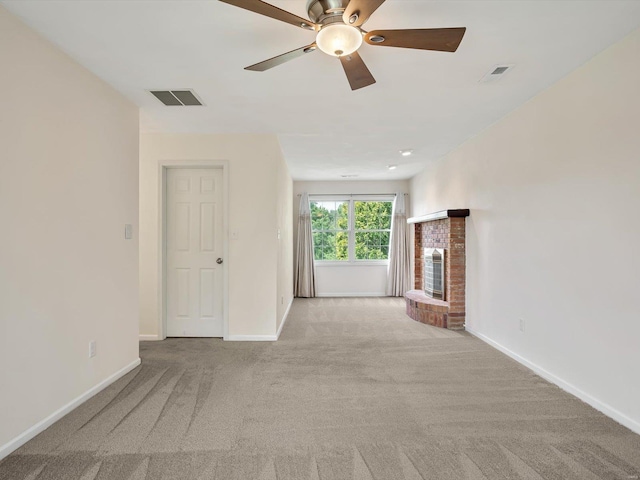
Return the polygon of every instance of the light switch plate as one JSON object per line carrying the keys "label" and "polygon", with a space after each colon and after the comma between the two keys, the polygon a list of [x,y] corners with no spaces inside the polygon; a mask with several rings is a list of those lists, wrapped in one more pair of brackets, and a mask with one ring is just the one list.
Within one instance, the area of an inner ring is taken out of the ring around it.
{"label": "light switch plate", "polygon": [[125,224],[125,239],[132,239],[133,235],[133,228],[131,224]]}

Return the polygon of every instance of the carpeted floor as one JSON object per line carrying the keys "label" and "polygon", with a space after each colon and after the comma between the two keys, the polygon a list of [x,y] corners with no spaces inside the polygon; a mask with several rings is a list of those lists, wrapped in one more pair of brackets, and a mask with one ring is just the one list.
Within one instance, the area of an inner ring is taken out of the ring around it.
{"label": "carpeted floor", "polygon": [[110,386],[0,463],[0,479],[166,480],[189,479],[255,480],[538,479],[631,479],[640,477],[640,437],[554,386],[472,336],[418,324],[404,315],[402,299],[297,299],[278,343],[237,343],[208,339],[174,339],[141,345],[142,366]]}

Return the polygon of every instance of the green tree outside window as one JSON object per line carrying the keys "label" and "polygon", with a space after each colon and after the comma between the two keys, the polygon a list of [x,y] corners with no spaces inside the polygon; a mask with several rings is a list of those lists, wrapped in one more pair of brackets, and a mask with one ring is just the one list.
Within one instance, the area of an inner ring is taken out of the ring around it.
{"label": "green tree outside window", "polygon": [[349,202],[331,201],[325,202],[310,202],[310,206],[314,248],[314,260],[348,261],[348,230],[349,226],[348,213]]}
{"label": "green tree outside window", "polygon": [[355,252],[356,260],[388,260],[391,225],[392,211],[392,202],[372,201],[356,201],[354,206],[355,208]]}

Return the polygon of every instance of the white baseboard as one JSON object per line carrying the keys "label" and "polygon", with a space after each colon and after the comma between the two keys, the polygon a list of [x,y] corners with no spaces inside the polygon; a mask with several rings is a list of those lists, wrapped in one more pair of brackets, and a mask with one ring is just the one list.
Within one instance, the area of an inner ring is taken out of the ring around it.
{"label": "white baseboard", "polygon": [[595,398],[578,388],[519,355],[484,335],[471,329],[466,325],[465,330],[476,337],[500,351],[534,372],[543,378],[583,401],[602,413],[609,417],[636,433],[640,435],[640,423],[630,418],[621,412],[607,404]]}
{"label": "white baseboard", "polygon": [[224,341],[250,341],[254,342],[261,341],[277,341],[277,335],[229,335]]}
{"label": "white baseboard", "polygon": [[347,293],[340,292],[336,293],[317,293],[315,297],[331,297],[336,298],[347,297],[351,298],[352,297],[385,297],[387,296],[385,292],[371,292],[351,293]]}
{"label": "white baseboard", "polygon": [[37,423],[24,432],[0,447],[0,460],[7,456],[53,424],[58,420],[101,391],[128,373],[141,364],[140,357],[132,362],[71,401],[41,421]]}
{"label": "white baseboard", "polygon": [[288,305],[288,306],[285,312],[281,323],[276,333],[276,339],[279,339],[279,337],[286,322],[288,318],[289,313],[293,303],[293,298],[292,298]]}
{"label": "white baseboard", "polygon": [[139,337],[139,341],[158,341],[162,339],[157,335],[155,334],[152,335],[148,334],[140,334]]}

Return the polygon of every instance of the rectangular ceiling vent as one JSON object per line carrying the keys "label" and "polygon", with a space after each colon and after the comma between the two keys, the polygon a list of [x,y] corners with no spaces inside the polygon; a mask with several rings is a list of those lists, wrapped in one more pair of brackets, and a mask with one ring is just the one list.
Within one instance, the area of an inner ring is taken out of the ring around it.
{"label": "rectangular ceiling vent", "polygon": [[150,93],[152,94],[166,106],[199,106],[204,105],[196,96],[192,90],[179,90],[167,91],[151,90]]}
{"label": "rectangular ceiling vent", "polygon": [[480,79],[480,83],[487,83],[494,82],[502,78],[505,74],[513,69],[514,65],[512,64],[505,64],[501,65],[496,65],[491,68],[487,74],[486,74]]}

